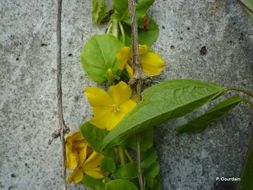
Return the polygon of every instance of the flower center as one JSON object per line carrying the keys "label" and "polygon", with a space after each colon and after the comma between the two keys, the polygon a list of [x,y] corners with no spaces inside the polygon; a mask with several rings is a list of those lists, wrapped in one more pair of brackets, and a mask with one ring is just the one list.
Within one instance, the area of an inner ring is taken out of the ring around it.
{"label": "flower center", "polygon": [[112,104],[112,111],[116,113],[119,112],[120,112],[120,110],[119,105],[118,107],[115,103],[113,106]]}

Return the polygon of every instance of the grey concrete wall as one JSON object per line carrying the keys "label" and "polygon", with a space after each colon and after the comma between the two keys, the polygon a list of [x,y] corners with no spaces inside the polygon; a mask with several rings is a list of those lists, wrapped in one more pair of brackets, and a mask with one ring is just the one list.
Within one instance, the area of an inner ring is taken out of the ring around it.
{"label": "grey concrete wall", "polygon": [[[44,0],[45,1],[32,0],[8,1],[0,0],[0,189],[7,190],[45,190],[62,189],[61,170],[61,151],[59,139],[50,146],[46,145],[52,132],[57,128],[56,103],[56,1]],[[253,87],[253,25],[235,0],[209,0],[205,1],[191,0],[157,0],[149,12],[158,23],[160,28],[160,36],[153,48],[160,53],[168,64],[168,69],[161,76],[162,80],[173,78],[192,78],[215,82],[221,85],[230,86],[241,86],[252,91]],[[227,116],[209,127],[203,134],[175,136],[175,123],[165,123],[157,128],[155,141],[161,165],[162,186],[164,190],[207,190],[214,189],[215,177],[238,177],[240,173],[253,125],[253,111],[245,105],[240,105]],[[90,117],[90,111],[86,99],[82,94],[82,90],[87,86],[93,84],[83,73],[80,66],[80,52],[84,42],[92,35],[98,33],[104,33],[104,27],[98,28],[91,23],[91,0],[74,0],[72,1],[63,1],[63,97],[66,122],[73,130],[78,128],[79,124]],[[82,189],[84,188],[72,185],[70,189]],[[207,50],[206,54],[200,54],[201,48]]]}

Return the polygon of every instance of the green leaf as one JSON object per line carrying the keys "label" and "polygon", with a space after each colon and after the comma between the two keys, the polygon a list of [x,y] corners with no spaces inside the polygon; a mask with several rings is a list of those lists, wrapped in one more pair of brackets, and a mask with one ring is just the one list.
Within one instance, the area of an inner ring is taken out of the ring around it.
{"label": "green leaf", "polygon": [[[153,129],[152,127],[145,130],[146,131],[141,132],[141,151],[144,152],[151,148],[153,145]],[[136,136],[135,136],[128,138],[126,143],[128,147],[133,148],[131,149],[136,150],[136,145],[137,147],[136,140]]]}
{"label": "green leaf", "polygon": [[112,173],[114,172],[116,168],[116,164],[115,163],[114,158],[108,157],[104,157],[101,163],[101,167],[102,171],[110,171],[108,172]]}
{"label": "green leaf", "polygon": [[145,178],[146,180],[146,186],[148,186],[144,189],[149,190],[161,190],[160,180],[160,176],[159,175],[155,178]]}
{"label": "green leaf", "polygon": [[247,154],[244,164],[243,169],[241,176],[239,185],[238,186],[238,190],[252,190],[253,188],[253,156],[253,137],[252,137]]}
{"label": "green leaf", "polygon": [[102,21],[106,18],[108,14],[108,10],[106,5],[105,0],[92,0],[92,21],[96,24],[101,24]]}
{"label": "green leaf", "polygon": [[84,185],[95,190],[104,190],[105,188],[105,184],[111,180],[109,178],[97,179],[94,178],[87,175],[83,178],[82,182]]}
{"label": "green leaf", "polygon": [[102,186],[102,180],[92,178],[92,177],[86,175],[86,177],[85,175],[82,181],[83,184],[88,187],[93,189],[97,189],[100,188],[101,184]]}
{"label": "green leaf", "polygon": [[135,184],[127,180],[123,179],[115,179],[117,180],[113,180],[107,183],[106,182],[105,189],[106,190],[138,190],[138,189]]}
{"label": "green leaf", "polygon": [[242,100],[239,95],[235,95],[223,101],[216,105],[201,116],[197,118],[192,120],[184,125],[177,128],[177,133],[180,134],[186,132],[200,132],[204,130],[207,126],[208,124],[225,115],[230,110],[233,108],[242,101]]}
{"label": "green leaf", "polygon": [[149,8],[154,2],[154,0],[138,0],[137,4],[136,9],[137,18],[139,19],[143,19],[143,18],[147,13],[147,11]]}
{"label": "green leaf", "polygon": [[145,169],[144,174],[145,177],[148,178],[154,178],[159,174],[160,170],[160,166],[158,162],[153,163],[148,169]]}
{"label": "green leaf", "polygon": [[112,0],[112,4],[114,9],[122,16],[125,15],[129,16],[128,5],[128,1],[126,0]]}
{"label": "green leaf", "polygon": [[160,176],[159,174],[160,168],[159,164],[157,160],[157,155],[156,151],[153,147],[146,151],[147,152],[142,153],[142,158],[141,165],[143,173],[145,180],[145,189],[148,190],[159,190],[161,189],[160,184]]}
{"label": "green leaf", "polygon": [[159,30],[158,26],[155,21],[151,19],[149,24],[146,30],[144,29],[139,29],[139,43],[142,44],[146,44],[150,46],[156,41],[159,35]]}
{"label": "green leaf", "polygon": [[240,0],[240,1],[245,8],[245,10],[253,22],[253,12],[252,14],[253,6],[253,0]]}
{"label": "green leaf", "polygon": [[[151,46],[157,39],[159,35],[159,30],[158,26],[154,20],[152,19],[151,19],[147,28],[148,29],[139,28],[138,31],[139,40],[139,44],[147,44],[145,45]],[[131,28],[127,26],[125,26],[126,38],[126,45],[130,45],[131,43]]]}
{"label": "green leaf", "polygon": [[[104,152],[103,150],[103,155],[109,158],[110,158],[114,159],[116,156],[115,150],[113,148],[110,148],[106,149]],[[99,143],[102,144],[102,142]]]}
{"label": "green leaf", "polygon": [[245,10],[249,16],[252,21],[253,21],[253,13],[246,9]]}
{"label": "green leaf", "polygon": [[100,152],[102,143],[104,138],[108,133],[107,131],[102,129],[98,128],[90,123],[88,121],[80,126],[80,130],[82,135],[88,143],[95,151]]}
{"label": "green leaf", "polygon": [[119,167],[114,174],[114,175],[116,178],[127,179],[132,179],[136,178],[138,174],[136,166],[136,163],[134,162],[130,162],[132,163],[128,163]]}
{"label": "green leaf", "polygon": [[[115,17],[119,18],[120,21],[122,21],[130,26],[131,24],[130,16],[129,15],[128,4],[128,0],[113,0],[112,3],[114,8],[117,12],[116,14],[117,16]],[[147,12],[148,8],[153,4],[154,0],[140,0],[137,2],[136,9],[136,16],[139,23],[142,23],[142,21]]]}
{"label": "green leaf", "polygon": [[127,114],[119,124],[106,136],[103,142],[103,148],[120,140],[119,138],[132,135],[148,127],[154,126],[166,120],[178,118],[194,111],[208,102],[217,97],[221,95],[225,90],[225,88],[216,85],[195,80],[180,79],[178,80],[170,80],[151,87],[146,89],[142,94],[142,100],[131,112]]}
{"label": "green leaf", "polygon": [[[120,49],[122,45],[120,41],[115,37],[111,35],[107,34],[105,35],[95,35],[89,39],[83,48],[81,56],[81,63],[84,70],[90,78],[94,80],[95,82],[102,83],[106,81],[107,80],[112,80],[116,78],[120,75],[119,65],[119,61],[117,60],[115,56],[116,52]],[[108,74],[109,69],[110,70],[112,74]]]}
{"label": "green leaf", "polygon": [[149,168],[150,166],[156,162],[157,158],[157,154],[154,148],[152,148],[150,149],[142,155],[141,167],[145,169]]}
{"label": "green leaf", "polygon": [[[137,3],[136,10],[136,14],[138,22],[138,28],[139,26],[138,32],[138,36],[139,44],[146,44],[150,46],[157,40],[159,34],[159,30],[158,26],[153,19],[148,18],[147,13],[148,8],[153,4],[154,0],[139,0]],[[126,46],[131,44],[131,20],[129,14],[128,5],[128,1],[126,0],[113,0],[113,7],[114,7],[116,11],[113,15],[112,17],[120,21],[124,24]],[[148,19],[148,23],[147,28],[146,26],[144,30],[144,24],[146,19]]]}

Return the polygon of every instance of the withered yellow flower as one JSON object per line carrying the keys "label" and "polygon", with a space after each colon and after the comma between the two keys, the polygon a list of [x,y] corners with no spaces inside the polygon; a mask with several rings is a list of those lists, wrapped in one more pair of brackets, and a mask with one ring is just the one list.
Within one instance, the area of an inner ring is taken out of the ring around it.
{"label": "withered yellow flower", "polygon": [[[145,45],[139,45],[140,61],[140,63],[142,67],[144,73],[150,76],[154,76],[160,74],[166,65],[162,58],[157,54],[151,51],[149,51],[147,46]],[[126,46],[124,46],[116,53],[116,57],[120,62],[120,69],[122,70],[125,68],[131,78],[132,78],[133,74],[132,63],[132,57],[131,48]]]}
{"label": "withered yellow flower", "polygon": [[86,175],[90,176],[97,179],[103,178],[106,175],[101,171],[100,166],[103,156],[92,150],[92,149],[85,140],[80,133],[80,131],[78,131],[71,134],[67,137],[65,141],[66,147],[66,167],[69,169],[73,170],[68,179],[69,182],[79,183],[83,178]]}
{"label": "withered yellow flower", "polygon": [[111,85],[107,92],[104,90],[100,88],[96,87],[87,87],[85,90],[85,94],[87,97],[89,102],[93,109],[93,117],[90,122],[99,128],[106,129],[110,131],[111,130],[122,120],[125,115],[129,112],[136,106],[136,102],[132,99],[131,98],[132,93],[131,89],[126,83],[122,81],[112,87]]}
{"label": "withered yellow flower", "polygon": [[100,179],[105,177],[105,173],[101,171],[100,165],[103,158],[103,156],[95,152],[93,152],[88,156],[84,154],[83,159],[84,160],[81,165],[74,169],[74,170],[68,178],[68,180],[71,184],[71,182],[78,183],[82,180],[85,175],[86,175],[90,176],[96,179]]}
{"label": "withered yellow flower", "polygon": [[80,161],[80,155],[85,148],[86,150],[88,145],[82,136],[80,132],[81,131],[77,131],[67,136],[66,140],[65,138],[66,156],[66,167],[70,169],[75,169]]}

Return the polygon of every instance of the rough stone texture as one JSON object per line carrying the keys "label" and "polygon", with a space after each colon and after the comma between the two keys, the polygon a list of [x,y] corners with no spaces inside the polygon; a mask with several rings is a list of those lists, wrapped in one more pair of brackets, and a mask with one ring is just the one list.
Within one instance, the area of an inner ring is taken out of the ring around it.
{"label": "rough stone texture", "polygon": [[[0,0],[0,132],[0,189],[7,190],[62,189],[61,170],[61,151],[59,139],[50,146],[46,145],[52,132],[57,128],[56,101],[56,1],[45,0],[41,1],[36,0],[8,1]],[[215,0],[202,1],[194,0],[175,0],[167,1],[157,0],[149,12],[160,25],[160,36],[153,48],[160,53],[168,64],[168,68],[161,78],[163,80],[173,78],[192,78],[215,82],[221,85],[230,86],[241,86],[249,90],[253,90],[253,25],[244,13],[239,4],[234,1],[227,0],[223,1]],[[253,125],[253,112],[246,105],[240,105],[227,116],[211,126],[201,134],[175,136],[175,122],[166,123],[157,128],[155,141],[157,148],[161,165],[162,189],[185,190],[204,190],[215,189],[215,177],[238,177],[240,173]],[[78,128],[79,124],[90,117],[89,107],[85,98],[82,94],[82,89],[87,86],[93,84],[83,73],[80,66],[80,52],[83,44],[91,35],[104,32],[104,27],[98,28],[91,23],[91,1],[79,0],[63,1],[63,87],[65,120],[72,130]],[[71,185],[71,189],[82,189],[84,188]]]}

